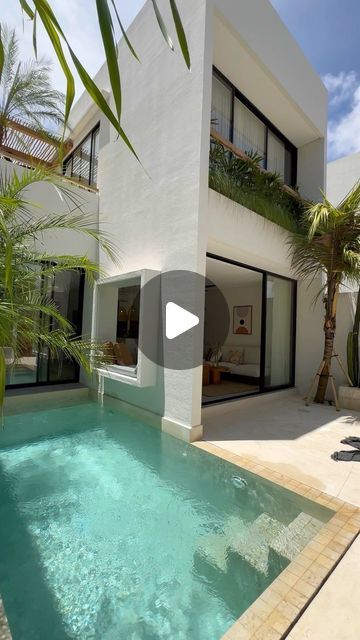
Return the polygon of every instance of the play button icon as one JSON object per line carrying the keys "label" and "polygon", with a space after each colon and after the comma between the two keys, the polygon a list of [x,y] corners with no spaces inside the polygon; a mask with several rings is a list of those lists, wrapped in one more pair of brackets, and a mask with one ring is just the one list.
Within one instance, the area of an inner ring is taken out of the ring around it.
{"label": "play button icon", "polygon": [[228,305],[220,289],[207,278],[195,272],[180,270],[173,270],[157,274],[142,287],[138,306],[143,309],[143,321],[140,325],[138,347],[146,358],[163,369],[186,370],[200,366],[209,348],[219,348],[224,344],[229,334],[230,326],[230,315]]}
{"label": "play button icon", "polygon": [[170,340],[174,339],[190,330],[199,324],[199,317],[191,313],[182,307],[170,301],[166,306],[166,337]]}

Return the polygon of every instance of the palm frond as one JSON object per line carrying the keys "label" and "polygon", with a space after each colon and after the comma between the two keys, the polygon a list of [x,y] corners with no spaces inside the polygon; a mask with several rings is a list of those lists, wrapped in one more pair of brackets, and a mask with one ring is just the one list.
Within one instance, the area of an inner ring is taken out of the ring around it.
{"label": "palm frond", "polygon": [[[83,211],[67,186],[58,178],[54,178],[51,172],[40,168],[18,174],[13,171],[0,172],[0,406],[2,401],[4,384],[3,349],[10,346],[14,355],[14,363],[30,345],[42,346],[55,356],[61,351],[66,357],[74,360],[87,371],[91,370],[96,360],[91,353],[99,345],[76,336],[72,324],[62,313],[52,296],[52,289],[58,274],[73,271],[84,273],[92,285],[99,274],[104,275],[97,264],[86,256],[50,253],[37,249],[47,233],[75,232],[89,237],[111,257],[116,258],[116,248],[110,237],[99,231],[97,222],[91,215]],[[53,185],[68,211],[59,214],[47,213],[43,215],[38,206],[34,218],[34,204],[30,199],[30,188],[41,181]]]}
{"label": "palm frond", "polygon": [[2,25],[3,63],[0,78],[0,144],[6,139],[9,123],[14,120],[19,120],[36,130],[45,132],[47,128],[53,124],[57,126],[64,125],[64,95],[51,86],[51,66],[47,60],[43,58],[24,62],[20,61],[18,41],[15,30]]}
{"label": "palm frond", "polygon": [[[74,52],[74,44],[69,41],[48,0],[18,0],[19,8],[23,10],[33,24],[32,35],[35,57],[37,57],[37,23],[41,21],[65,77],[67,86],[65,99],[64,132],[68,123],[69,115],[75,96],[75,84],[74,77],[70,64],[70,59],[75,66],[85,90],[103,114],[113,126],[129,149],[138,160],[137,155],[121,125],[120,119],[121,111],[121,89],[115,25],[118,25],[124,42],[133,56],[138,59],[136,52],[124,29],[114,0],[97,0],[98,16],[98,24],[107,60],[108,73],[116,108],[115,114],[103,97],[99,88]],[[182,21],[175,0],[168,0],[176,32],[180,50],[187,66],[190,70],[190,55],[186,36]],[[152,4],[159,28],[170,48],[174,50],[174,45],[165,25],[164,21],[156,0],[152,0]],[[4,74],[4,56],[0,56],[0,79]],[[4,48],[0,39],[0,51]]]}

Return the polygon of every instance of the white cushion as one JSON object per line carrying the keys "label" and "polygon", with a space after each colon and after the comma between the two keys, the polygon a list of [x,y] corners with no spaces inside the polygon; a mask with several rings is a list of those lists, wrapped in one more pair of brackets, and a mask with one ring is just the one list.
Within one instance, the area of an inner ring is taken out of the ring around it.
{"label": "white cushion", "polygon": [[228,369],[231,374],[235,375],[251,377],[258,378],[260,375],[260,364],[250,364],[236,365],[230,362],[222,362],[221,364]]}
{"label": "white cushion", "polygon": [[239,355],[239,360],[243,361],[244,355],[244,348],[240,346],[239,347],[235,346],[231,346],[225,345],[223,348],[222,356],[221,360],[229,362],[232,354],[233,355],[236,351]]}

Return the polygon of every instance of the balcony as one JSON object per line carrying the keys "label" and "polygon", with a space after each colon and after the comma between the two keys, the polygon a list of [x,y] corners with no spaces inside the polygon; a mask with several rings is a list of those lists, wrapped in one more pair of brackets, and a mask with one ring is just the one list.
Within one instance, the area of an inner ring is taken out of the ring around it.
{"label": "balcony", "polygon": [[214,190],[248,208],[289,231],[294,232],[298,231],[301,218],[306,207],[306,203],[301,198],[296,190],[283,183],[278,175],[262,168],[259,164],[260,158],[248,155],[220,135],[217,131],[211,128],[211,139],[209,169],[209,187]]}

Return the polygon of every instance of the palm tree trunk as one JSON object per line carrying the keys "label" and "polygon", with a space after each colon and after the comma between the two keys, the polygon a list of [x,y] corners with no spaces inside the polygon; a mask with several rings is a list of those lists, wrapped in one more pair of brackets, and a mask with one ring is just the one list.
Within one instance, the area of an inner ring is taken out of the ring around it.
{"label": "palm tree trunk", "polygon": [[324,365],[319,378],[318,386],[314,402],[322,404],[324,401],[331,371],[332,356],[334,349],[334,342],[336,331],[336,315],[339,286],[337,282],[330,276],[328,279],[327,288],[327,295],[324,301],[325,307],[324,336],[324,344],[323,359]]}

